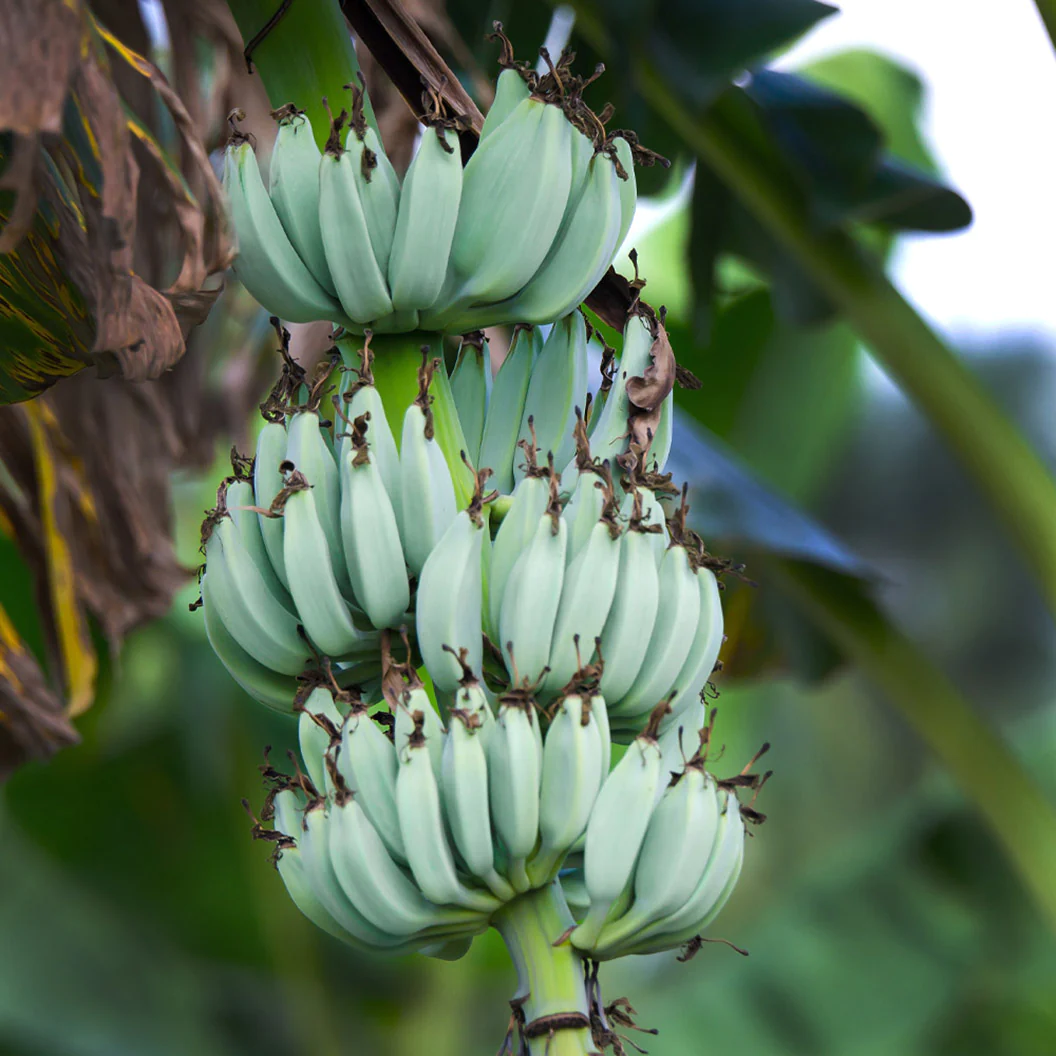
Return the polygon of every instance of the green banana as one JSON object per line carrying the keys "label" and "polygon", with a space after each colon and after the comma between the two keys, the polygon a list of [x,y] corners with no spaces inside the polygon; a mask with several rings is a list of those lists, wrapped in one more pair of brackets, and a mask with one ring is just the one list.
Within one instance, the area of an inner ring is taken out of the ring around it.
{"label": "green banana", "polygon": [[380,268],[371,243],[368,221],[360,195],[359,158],[340,147],[335,130],[320,163],[319,211],[323,243],[327,262],[344,311],[355,324],[365,325],[391,314],[392,306],[384,271]]}
{"label": "green banana", "polygon": [[256,505],[253,486],[248,480],[234,480],[229,483],[226,495],[227,510],[236,526],[243,544],[272,594],[292,613],[294,606],[285,586],[279,578],[272,564],[263,539],[261,519],[252,507]]}
{"label": "green banana", "polygon": [[233,521],[225,515],[215,523],[205,547],[206,564],[210,588],[206,604],[215,607],[217,616],[242,649],[261,664],[282,674],[293,675],[301,673],[312,654],[297,632],[297,621],[271,592],[244,545]]}
{"label": "green banana", "polygon": [[309,638],[322,653],[333,658],[364,652],[377,640],[375,634],[361,631],[355,626],[347,603],[341,595],[334,573],[328,542],[318,514],[313,492],[296,470],[289,476],[287,487],[293,489],[286,499],[284,509],[284,553],[291,594],[296,604],[302,625]]}
{"label": "green banana", "polygon": [[[330,776],[327,770],[326,758],[331,748],[331,734],[327,725],[336,733],[342,725],[343,717],[335,704],[333,696],[329,689],[319,686],[312,690],[302,705],[298,722],[298,736],[300,752],[305,769],[315,786],[320,792],[332,790]],[[317,722],[315,716],[320,717],[323,721]]]}
{"label": "green banana", "polygon": [[250,293],[271,313],[286,321],[303,323],[318,320],[343,321],[341,308],[312,275],[296,251],[285,231],[261,177],[256,157],[251,144],[245,138],[233,138],[225,153],[223,181],[232,221],[239,244],[239,254],[232,265],[236,275]]}
{"label": "green banana", "polygon": [[577,692],[562,698],[557,705],[544,741],[539,814],[540,845],[528,868],[528,874],[535,886],[546,882],[559,867],[566,853],[585,832],[595,802],[605,776],[602,737],[588,698]]}
{"label": "green banana", "polygon": [[337,295],[326,259],[322,239],[319,212],[319,172],[321,156],[310,122],[306,115],[290,104],[275,112],[278,128],[269,163],[269,191],[272,204],[292,245],[319,285],[332,297]]}
{"label": "green banana", "polygon": [[360,417],[353,425],[350,451],[346,452],[341,467],[341,526],[344,556],[354,597],[375,628],[398,627],[406,622],[405,614],[410,604],[410,593],[407,572],[395,514],[376,461],[372,459],[361,425],[369,435],[371,424]]}
{"label": "green banana", "polygon": [[[534,441],[544,459],[552,453],[555,466],[565,466],[575,453],[575,427],[577,410],[584,405],[587,393],[588,355],[586,325],[582,312],[575,310],[553,324],[537,362],[533,368],[519,431],[519,441]],[[515,465],[514,476],[517,481],[523,478],[524,470]],[[530,421],[534,426],[534,437],[529,426]]]}
{"label": "green banana", "polygon": [[454,487],[443,452],[433,435],[431,411],[416,401],[408,407],[404,417],[400,450],[401,492],[399,532],[407,564],[414,576],[420,574],[430,553],[457,515]]}
{"label": "green banana", "polygon": [[422,735],[425,739],[430,760],[438,780],[441,771],[444,741],[447,734],[440,716],[422,685],[415,678],[404,690],[394,712],[394,741],[397,757],[401,757],[415,734],[415,730],[420,728]]}
{"label": "green banana", "polygon": [[599,457],[611,460],[628,449],[628,422],[631,406],[626,387],[629,378],[643,375],[652,362],[651,355],[653,336],[650,321],[645,315],[633,314],[628,316],[623,335],[623,345],[616,375],[600,414],[592,416],[589,433],[592,449]]}
{"label": "green banana", "polygon": [[426,310],[435,304],[443,286],[461,198],[463,179],[462,159],[457,135],[451,128],[426,128],[418,150],[407,171],[399,201],[399,206],[388,269],[388,279],[394,310]]}
{"label": "green banana", "polygon": [[523,412],[534,364],[542,348],[543,340],[539,328],[515,327],[510,346],[495,379],[484,424],[477,463],[478,468],[490,468],[493,473],[491,484],[502,493],[509,493],[513,489],[516,452]]}
{"label": "green banana", "polygon": [[437,687],[444,693],[455,693],[463,677],[463,661],[458,657],[461,652],[466,666],[479,679],[482,672],[482,544],[485,533],[484,520],[478,503],[457,514],[426,560],[419,577],[416,605],[416,634],[423,661]]}
{"label": "green banana", "polygon": [[627,178],[619,177],[619,188],[621,215],[621,221],[616,243],[616,253],[621,250],[634,218],[637,202],[637,190],[633,154],[630,144],[623,136],[617,136],[612,141],[612,146],[616,159]]}
{"label": "green banana", "polygon": [[487,338],[482,335],[470,338],[462,337],[458,358],[450,379],[452,393],[467,445],[466,454],[473,466],[478,463],[489,394],[492,387],[492,380]]}
{"label": "green banana", "polygon": [[407,744],[399,753],[399,770],[397,778],[397,804],[401,829],[410,867],[419,888],[428,900],[440,905],[457,905],[483,913],[492,913],[500,903],[493,895],[465,885],[458,878],[453,855],[446,836],[438,784],[424,736],[419,727],[412,735]]}
{"label": "green banana", "polygon": [[573,945],[584,952],[592,951],[610,910],[624,891],[632,876],[653,809],[656,787],[660,777],[660,750],[651,732],[645,732],[634,740],[602,786],[588,822],[584,856],[584,878],[591,902],[587,915],[569,937]]}
{"label": "green banana", "polygon": [[530,89],[517,68],[507,67],[500,72],[496,81],[495,95],[492,104],[487,113],[480,135],[481,143],[500,126],[519,104],[529,97]]}
{"label": "green banana", "polygon": [[[281,423],[268,421],[264,425],[259,433],[254,463],[253,487],[255,503],[259,508],[268,509],[285,484],[280,467],[285,459],[288,438],[285,426]],[[285,567],[283,541],[284,525],[282,518],[259,515],[262,539],[273,570],[285,589],[289,589]]]}
{"label": "green banana", "polygon": [[714,670],[724,638],[724,630],[719,584],[713,572],[705,567],[700,567],[696,574],[700,597],[700,613],[695,635],[684,664],[671,688],[676,694],[671,703],[671,713],[663,721],[669,725],[677,721],[694,703],[699,701],[701,691]]}

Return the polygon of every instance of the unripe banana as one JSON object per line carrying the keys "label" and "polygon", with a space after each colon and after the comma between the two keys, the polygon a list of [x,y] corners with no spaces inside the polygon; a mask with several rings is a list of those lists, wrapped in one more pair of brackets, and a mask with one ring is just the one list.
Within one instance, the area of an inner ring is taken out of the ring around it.
{"label": "unripe banana", "polygon": [[216,613],[231,636],[250,656],[267,667],[286,675],[295,675],[302,672],[312,653],[297,631],[297,621],[271,592],[244,545],[233,521],[224,515],[214,525],[205,547],[209,591],[206,605],[215,606]]}
{"label": "unripe banana", "polygon": [[290,242],[262,180],[253,148],[247,140],[232,140],[225,153],[223,183],[240,250],[232,268],[246,289],[271,313],[289,322],[307,322],[327,319],[341,321],[343,317],[340,307],[317,282]]}
{"label": "unripe banana", "polygon": [[628,422],[631,406],[626,387],[629,378],[642,376],[652,362],[651,355],[653,336],[650,321],[645,315],[633,314],[628,316],[623,335],[623,344],[616,375],[600,414],[592,416],[589,432],[592,450],[599,457],[612,460],[628,448]]}
{"label": "unripe banana", "polygon": [[567,568],[555,621],[548,665],[550,670],[542,687],[541,697],[545,698],[560,691],[583,664],[593,661],[595,650],[594,644],[603,631],[617,587],[621,551],[619,527],[613,516],[597,521],[587,544]]}
{"label": "unripe banana", "polygon": [[599,688],[609,707],[610,717],[614,705],[620,701],[633,684],[646,657],[660,599],[659,576],[648,537],[633,520],[621,538],[621,550],[617,586],[601,637],[601,654],[605,663]]}
{"label": "unripe banana", "polygon": [[410,867],[419,888],[428,899],[438,905],[449,904],[458,905],[484,913],[491,913],[500,904],[494,896],[462,884],[458,877],[452,852],[447,840],[437,780],[422,733],[418,729],[399,755],[399,770],[397,780],[397,803],[402,833]]}
{"label": "unripe banana", "polygon": [[723,790],[718,794],[722,812],[711,855],[703,874],[693,893],[681,908],[629,936],[626,941],[607,950],[606,958],[634,953],[651,953],[673,948],[693,939],[718,915],[735,887],[740,874],[744,852],[744,825],[737,799],[733,791]]}
{"label": "unripe banana", "polygon": [[555,873],[567,852],[585,832],[595,802],[605,776],[602,737],[588,697],[573,692],[559,701],[544,740],[539,817],[540,846],[527,870],[534,885],[545,883]]}
{"label": "unripe banana", "polygon": [[[268,509],[285,484],[280,467],[285,459],[288,438],[285,426],[277,422],[266,422],[260,432],[255,453],[253,484],[255,504],[262,509]],[[286,576],[283,543],[284,523],[282,517],[266,517],[260,514],[260,531],[273,570],[284,587],[288,589],[288,580]]]}
{"label": "unripe banana", "polygon": [[500,72],[496,81],[495,94],[492,104],[487,113],[480,135],[482,142],[498,128],[521,102],[528,98],[530,90],[522,75],[514,67],[507,67]]}
{"label": "unripe banana", "polygon": [[235,682],[249,695],[259,702],[281,713],[290,714],[299,685],[294,677],[281,674],[262,664],[242,648],[223,624],[212,596],[208,572],[202,576],[201,586],[203,601],[204,622],[207,638],[213,650]]}
{"label": "unripe banana", "polygon": [[500,301],[518,292],[541,265],[560,226],[571,184],[571,126],[560,108],[530,97],[520,102],[494,133],[483,139],[464,170],[462,197],[451,250],[448,288],[451,300],[470,306]]}
{"label": "unripe banana", "polygon": [[352,162],[352,168],[373,252],[381,277],[387,275],[397,217],[400,192],[399,179],[388,158],[376,130],[367,123],[363,114],[363,92],[355,86],[349,86],[353,92],[352,117],[344,146]]}
{"label": "unripe banana", "polygon": [[515,327],[510,347],[494,381],[483,430],[477,464],[479,468],[489,468],[493,471],[492,485],[503,493],[508,493],[513,489],[518,437],[526,398],[536,360],[542,348],[543,340],[540,329]]}
{"label": "unripe banana", "polygon": [[[519,440],[536,444],[544,462],[551,453],[555,465],[561,467],[567,464],[575,452],[574,429],[577,409],[584,405],[587,392],[588,356],[586,326],[582,313],[576,310],[554,323],[533,369],[520,425]],[[523,478],[525,470],[515,462],[514,476],[517,481]],[[534,426],[534,437],[529,426],[530,421]]]}
{"label": "unripe banana", "polygon": [[227,509],[237,528],[243,544],[271,592],[289,612],[293,613],[293,602],[273,567],[263,539],[260,516],[252,509],[256,504],[252,484],[247,480],[233,480],[228,486],[226,496]]}
{"label": "unripe banana", "polygon": [[288,488],[297,488],[286,499],[284,510],[284,554],[291,595],[296,603],[301,622],[307,635],[323,654],[335,658],[362,652],[371,647],[376,640],[375,633],[361,631],[355,626],[348,606],[341,594],[335,577],[326,535],[319,518],[313,493],[298,472],[293,472],[288,481]]}
{"label": "unripe banana", "polygon": [[322,239],[319,211],[319,173],[321,154],[315,139],[310,121],[304,113],[289,105],[275,112],[278,129],[269,164],[269,193],[276,212],[291,243],[319,285],[333,298],[336,292],[326,260]]}
{"label": "unripe banana", "polygon": [[317,513],[326,538],[332,568],[339,587],[344,595],[351,596],[351,583],[347,571],[342,538],[342,507],[340,475],[330,447],[322,432],[319,414],[312,410],[303,410],[292,416],[289,422],[286,461],[301,473],[311,487]]}
{"label": "unripe banana", "polygon": [[[542,323],[578,306],[590,293],[608,270],[619,248],[622,223],[620,182],[611,159],[606,154],[596,154],[589,162],[581,194],[573,207],[568,209],[552,246],[540,267],[523,289],[501,307],[500,317],[532,323]],[[577,132],[576,138],[594,149],[588,138]]]}
{"label": "unripe banana", "polygon": [[516,891],[523,892],[531,886],[525,866],[527,860],[535,851],[538,838],[541,764],[539,719],[531,695],[523,691],[514,691],[501,698],[495,725],[487,744],[487,764],[492,824],[506,854],[505,875]]}
{"label": "unripe banana", "polygon": [[446,732],[443,722],[423,686],[416,680],[406,688],[394,711],[394,741],[397,758],[401,757],[414,736],[416,728],[420,730],[425,739],[430,760],[438,780],[441,772],[444,743]]}
{"label": "unripe banana", "polygon": [[[652,488],[641,486],[635,486],[628,491],[621,506],[621,515],[627,520],[637,517],[646,533],[652,548],[656,565],[658,569],[668,546],[669,535],[666,529],[666,519],[664,510]],[[636,512],[635,501],[640,503],[640,511]]]}
{"label": "unripe banana", "polygon": [[637,202],[637,190],[633,155],[629,142],[619,135],[612,142],[616,157],[627,178],[618,177],[621,212],[621,221],[616,246],[616,252],[620,251],[632,224]]}
{"label": "unripe banana", "polygon": [[398,627],[406,622],[405,614],[410,604],[409,582],[395,514],[378,466],[371,457],[361,425],[369,432],[372,424],[359,417],[353,424],[352,449],[345,454],[341,469],[341,526],[347,572],[355,599],[375,628]]}
{"label": "unripe banana", "polygon": [[344,311],[355,324],[366,325],[390,314],[392,307],[384,271],[380,268],[371,243],[369,228],[359,190],[358,159],[336,143],[336,128],[320,165],[320,221],[326,259]]}
{"label": "unripe banana", "polygon": [[672,701],[670,716],[666,717],[660,729],[675,723],[700,700],[700,693],[714,670],[724,638],[720,588],[714,573],[706,567],[700,567],[696,573],[700,599],[700,613],[694,639],[684,664],[671,688],[676,695]]}
{"label": "unripe banana", "polygon": [[453,483],[443,452],[433,434],[431,412],[416,402],[408,407],[404,417],[400,449],[401,469],[400,535],[407,564],[414,576],[420,574],[429,555],[456,516],[457,510]]}
{"label": "unripe banana", "polygon": [[475,504],[458,513],[426,560],[419,579],[416,603],[416,634],[423,661],[436,686],[445,693],[455,693],[464,675],[459,655],[462,649],[466,666],[479,679],[482,671],[482,545],[486,529],[479,505]]}
{"label": "unripe banana", "polygon": [[539,519],[531,540],[515,566],[505,587],[500,613],[499,628],[503,654],[510,676],[519,684],[535,684],[542,678],[549,659],[555,623],[566,570],[567,525],[561,520],[556,497],[556,483],[551,476],[549,507]]}
{"label": "unripe banana", "polygon": [[365,709],[356,709],[349,714],[342,728],[341,748],[337,755],[338,768],[347,786],[356,797],[391,854],[401,863],[407,859],[400,830],[396,801],[397,756],[393,742],[378,726]]}
{"label": "unripe banana", "polygon": [[492,380],[487,338],[479,335],[468,340],[463,336],[457,362],[450,378],[451,390],[467,445],[466,454],[473,466],[478,464],[489,393],[492,387]]}
{"label": "unripe banana", "polygon": [[599,692],[595,691],[589,698],[591,713],[597,723],[601,745],[602,769],[603,777],[607,776],[611,767],[611,732],[607,705],[604,698]]}
{"label": "unripe banana", "polygon": [[592,950],[611,909],[623,892],[632,876],[653,808],[656,786],[660,778],[660,752],[656,741],[649,731],[635,739],[602,786],[588,823],[584,856],[584,878],[591,901],[587,916],[569,937],[573,945],[587,953]]}
{"label": "unripe banana", "polygon": [[424,310],[434,305],[443,286],[461,198],[463,173],[458,137],[452,129],[427,127],[418,150],[407,171],[401,194],[388,271],[393,307],[397,310]]}
{"label": "unripe banana", "polygon": [[604,477],[589,469],[577,472],[576,482],[562,516],[568,525],[568,545],[567,560],[570,565],[580,553],[592,536],[605,507],[606,501],[606,483]]}
{"label": "unripe banana", "polygon": [[335,704],[333,696],[329,689],[319,686],[312,690],[303,703],[298,722],[298,736],[301,757],[306,771],[319,792],[331,791],[331,781],[327,770],[326,757],[330,750],[332,738],[331,731],[336,735],[343,722],[343,716]]}
{"label": "unripe banana", "polygon": [[703,766],[695,763],[686,768],[677,781],[669,786],[660,799],[649,821],[634,877],[634,899],[628,912],[618,920],[606,925],[599,936],[595,947],[600,951],[623,942],[640,933],[645,926],[683,908],[695,892],[711,857],[720,819],[720,802],[714,780],[704,771]]}
{"label": "unripe banana", "polygon": [[331,808],[330,831],[330,851],[336,876],[348,898],[371,923],[391,934],[408,937],[431,928],[451,929],[477,926],[481,931],[488,925],[479,913],[463,909],[441,908],[431,903],[391,858],[377,831],[353,795],[339,793],[335,806]]}
{"label": "unripe banana", "polygon": [[489,784],[482,713],[478,711],[465,711],[456,707],[451,713],[449,732],[444,745],[441,775],[444,808],[455,846],[465,866],[499,898],[506,901],[514,897],[514,889],[496,872],[489,806]]}
{"label": "unripe banana", "polygon": [[700,616],[701,594],[688,552],[683,545],[673,544],[665,553],[658,573],[660,602],[644,662],[633,684],[622,697],[612,701],[609,714],[623,724],[651,711],[660,700],[666,697],[686,661],[693,643]]}
{"label": "unripe banana", "polygon": [[291,899],[300,912],[315,925],[335,938],[359,949],[369,949],[373,948],[345,930],[330,913],[324,904],[316,895],[313,887],[309,881],[299,847],[291,846],[283,848],[276,859],[276,868]]}

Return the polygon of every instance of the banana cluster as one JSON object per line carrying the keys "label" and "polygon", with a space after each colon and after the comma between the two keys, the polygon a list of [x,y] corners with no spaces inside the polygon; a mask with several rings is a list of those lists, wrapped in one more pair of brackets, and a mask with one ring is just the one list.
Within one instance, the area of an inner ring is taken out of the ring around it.
{"label": "banana cluster", "polygon": [[[292,780],[267,767],[273,786],[262,816],[274,822],[277,867],[294,902],[317,926],[353,945],[389,952],[416,951],[451,959],[462,955],[503,904],[532,889],[560,882],[578,924],[567,938],[576,949],[596,960],[674,948],[691,941],[719,912],[736,883],[743,857],[745,817],[761,817],[738,803],[735,788],[760,784],[753,774],[719,782],[705,771],[707,730],[702,730],[701,747],[686,760],[682,745],[692,738],[662,705],[610,773],[611,744],[606,706],[591,668],[547,710],[524,688],[494,698],[468,672],[443,719],[408,664],[389,667],[384,705],[371,708],[358,695],[319,680],[299,696],[302,770]],[[703,707],[685,718],[703,724]]]}
{"label": "banana cluster", "polygon": [[462,120],[446,117],[439,95],[426,96],[425,134],[401,185],[374,127],[365,119],[363,90],[350,84],[354,102],[346,133],[344,111],[334,120],[325,150],[320,151],[309,120],[291,104],[275,112],[278,130],[271,156],[269,186],[265,186],[252,142],[235,127],[225,156],[223,180],[240,249],[234,270],[248,290],[270,313],[290,322],[328,320],[359,333],[368,327],[378,334],[421,330],[463,333],[499,323],[547,323],[577,307],[605,274],[628,231],[636,204],[635,159],[653,161],[630,133],[610,135],[581,98],[584,81],[571,73],[567,55],[542,78],[509,60],[475,151],[463,169],[459,138]]}

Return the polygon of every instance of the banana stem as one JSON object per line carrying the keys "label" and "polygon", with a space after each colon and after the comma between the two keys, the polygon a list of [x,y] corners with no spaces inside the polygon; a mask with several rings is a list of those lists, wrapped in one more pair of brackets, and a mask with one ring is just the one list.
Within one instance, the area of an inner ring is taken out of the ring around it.
{"label": "banana stem", "polygon": [[[280,4],[274,0],[227,0],[246,46],[271,22],[271,28],[254,48],[250,56],[255,72],[261,77],[273,109],[291,102],[306,112],[320,148],[324,146],[329,133],[329,120],[321,99],[326,95],[335,114],[348,104],[349,96],[342,86],[355,82],[360,69],[351,35],[337,0],[299,0],[288,4],[281,18],[273,22]],[[364,108],[365,119],[377,130],[376,119],[368,96]]]}
{"label": "banana stem", "polygon": [[[574,924],[559,884],[555,882],[548,887],[530,891],[504,906],[493,919],[493,924],[502,936],[518,972],[519,986],[514,1002],[520,1005],[527,1026],[544,1017],[567,1017],[578,1014],[589,1019],[583,961],[567,942],[559,946],[552,944]],[[530,1038],[528,1043],[531,1056],[591,1056],[596,1052],[588,1026],[556,1028],[559,1021],[555,1019],[555,1029]]]}

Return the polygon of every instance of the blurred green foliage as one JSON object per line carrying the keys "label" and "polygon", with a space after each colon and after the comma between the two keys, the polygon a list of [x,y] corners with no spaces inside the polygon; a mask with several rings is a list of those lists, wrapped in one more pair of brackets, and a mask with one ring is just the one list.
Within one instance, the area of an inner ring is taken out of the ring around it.
{"label": "blurred green foliage", "polygon": [[[1026,570],[1004,542],[994,518],[919,414],[868,379],[856,337],[801,285],[725,241],[703,246],[697,236],[714,214],[707,174],[698,172],[694,201],[675,210],[637,245],[651,301],[668,306],[668,326],[680,360],[705,381],[701,390],[678,392],[683,444],[677,474],[694,478],[696,515],[714,548],[746,562],[758,588],[731,581],[726,604],[734,651],[720,687],[718,737],[737,766],[766,738],[776,775],[759,806],[770,816],[753,841],[742,883],[714,932],[750,950],[747,959],[716,943],[685,965],[668,956],[621,962],[603,970],[606,997],[626,994],[658,1037],[632,1036],[655,1056],[733,1051],[759,1056],[1042,1056],[1056,1051],[1056,946],[992,838],[900,718],[789,602],[770,563],[774,556],[803,558],[868,579],[890,613],[1012,741],[1025,765],[1056,795],[1056,733],[1052,701],[1056,669],[1050,622]],[[99,704],[81,723],[85,743],[13,778],[0,798],[0,1051],[15,1056],[248,1056],[489,1055],[505,1031],[514,973],[493,933],[458,964],[369,958],[349,951],[301,918],[287,898],[238,801],[262,799],[256,768],[266,743],[279,758],[296,740],[293,725],[246,700],[210,653],[189,587],[166,620],[136,634],[105,671]],[[860,154],[824,159],[838,170],[876,159],[880,129],[890,156],[918,167],[922,186],[957,217],[957,204],[928,176],[934,171],[914,123],[922,87],[890,61],[858,51],[816,63],[800,78],[770,83],[773,116],[794,133],[823,113],[828,128],[859,135]],[[1050,352],[999,339],[972,361],[1052,464],[1056,435],[1044,428],[1056,385]],[[755,0],[695,83],[703,101],[741,64],[770,50],[827,13],[826,5]],[[477,3],[453,0],[449,13],[474,47],[491,17],[502,17],[515,41],[543,39],[550,12],[541,5],[491,3],[486,22]],[[180,482],[177,509],[181,556],[195,565],[198,521],[222,472],[220,451],[215,473]],[[688,63],[714,4],[685,5],[686,35],[650,41],[658,58]],[[4,599],[27,599],[12,615],[28,633],[31,616],[24,573],[12,548],[0,546]],[[634,39],[637,8],[616,1],[603,6],[615,39]],[[840,91],[868,113],[829,103],[809,83]],[[669,149],[671,130],[652,126],[642,136],[651,147]],[[1033,819],[1010,813],[1006,824],[1028,834]],[[859,202],[836,196],[838,206],[854,219]],[[766,35],[766,10],[786,20]]]}

